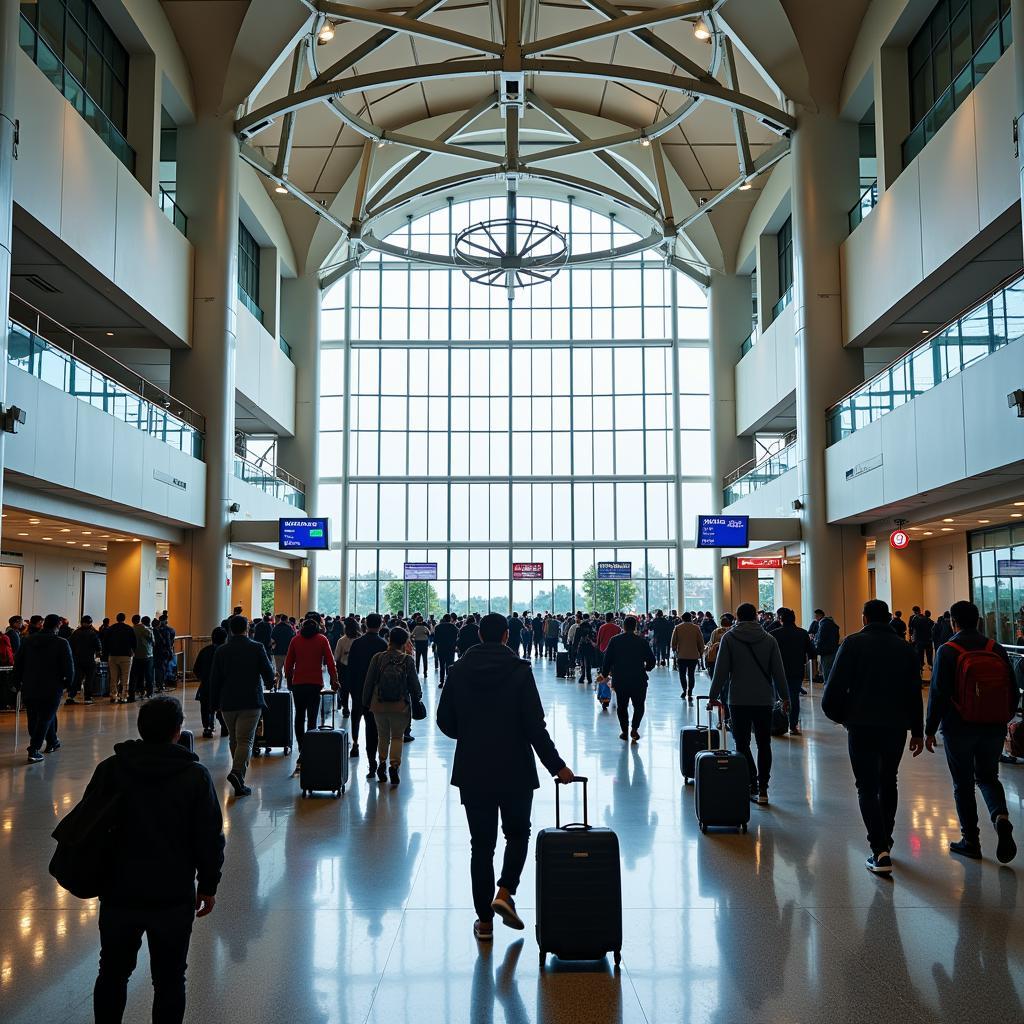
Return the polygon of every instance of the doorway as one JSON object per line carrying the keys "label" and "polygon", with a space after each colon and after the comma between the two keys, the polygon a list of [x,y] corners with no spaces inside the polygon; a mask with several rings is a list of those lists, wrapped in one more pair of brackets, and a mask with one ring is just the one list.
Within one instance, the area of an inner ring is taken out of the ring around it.
{"label": "doorway", "polygon": [[0,568],[0,623],[6,623],[11,616],[22,614],[23,576],[23,565],[2,564]]}

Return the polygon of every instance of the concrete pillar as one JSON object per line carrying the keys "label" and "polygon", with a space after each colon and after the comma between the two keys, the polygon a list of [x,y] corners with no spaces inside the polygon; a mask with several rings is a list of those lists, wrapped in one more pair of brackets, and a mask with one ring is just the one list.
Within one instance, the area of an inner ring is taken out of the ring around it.
{"label": "concrete pillar", "polygon": [[[12,257],[14,158],[15,86],[18,56],[19,6],[17,0],[0,0],[0,407],[6,408],[9,298]],[[0,504],[2,499],[5,435],[0,431]],[[37,430],[41,423],[32,427]]]}
{"label": "concrete pillar", "polygon": [[241,606],[244,614],[250,619],[259,617],[261,613],[262,593],[262,569],[250,563],[237,563],[233,564],[231,601],[232,607]]}
{"label": "concrete pillar", "polygon": [[301,618],[307,611],[315,610],[316,598],[316,591],[310,588],[314,578],[309,564],[303,564],[296,572],[297,581],[296,586],[298,609],[296,615]]}
{"label": "concrete pillar", "polygon": [[155,56],[151,54],[133,54],[129,66],[127,141],[136,152],[135,177],[150,195],[157,196],[159,181],[162,75]]}
{"label": "concrete pillar", "polygon": [[190,532],[182,544],[171,544],[169,548],[168,583],[167,604],[170,623],[180,635],[208,635],[209,625],[204,632],[197,624],[198,634],[193,634],[193,625],[191,619],[191,600],[193,567],[192,552],[192,537]]}
{"label": "concrete pillar", "polygon": [[909,93],[907,87],[907,55],[905,47],[883,47],[877,54],[874,66],[875,126],[878,187],[880,192],[889,189],[903,169],[902,144],[911,129],[910,120]]}
{"label": "concrete pillar", "polygon": [[[857,196],[858,172],[857,126],[827,113],[800,111],[792,138],[794,270],[794,317],[796,341],[796,397],[799,495],[802,532],[801,561],[801,622],[810,622],[814,608],[819,606],[841,623],[847,619],[847,602],[857,605],[858,582],[846,578],[843,537],[840,528],[829,526],[825,484],[826,409],[862,379],[860,353],[845,350],[843,343],[839,246],[848,231],[847,212]],[[861,583],[864,594],[866,589],[866,568]]]}
{"label": "concrete pillar", "polygon": [[274,612],[298,616],[297,583],[297,572],[292,569],[276,569],[274,573],[275,584],[274,607]]}
{"label": "concrete pillar", "polygon": [[790,562],[784,564],[779,573],[778,581],[779,585],[776,594],[780,606],[791,608],[797,613],[798,624],[806,626],[806,621],[801,619],[801,602],[800,569],[799,564]]}
{"label": "concrete pillar", "polygon": [[204,453],[207,469],[204,527],[194,531],[191,597],[191,632],[204,635],[229,612],[231,566],[229,551],[229,505],[235,413],[236,312],[239,143],[233,131],[233,110],[224,114],[200,113],[195,124],[181,127],[178,137],[178,192],[189,217],[189,235],[194,247],[193,311],[192,349],[171,352],[171,391],[205,416],[206,425]]}
{"label": "concrete pillar", "polygon": [[[279,461],[282,467],[305,482],[305,511],[310,516],[320,515],[318,492],[319,466],[319,432],[321,291],[317,272],[308,272],[299,277],[284,280],[281,287],[282,303],[281,333],[293,348],[292,357],[296,368],[295,417],[294,437],[281,439],[279,443]],[[312,606],[316,600],[318,575],[315,552],[308,552],[308,586]],[[331,536],[332,545],[340,542],[341,538]]]}
{"label": "concrete pillar", "polygon": [[[721,513],[723,506],[723,477],[752,457],[753,443],[751,437],[738,437],[736,431],[735,366],[739,359],[740,345],[751,329],[751,286],[749,277],[712,272],[709,290],[709,355],[712,458],[711,463],[711,513]],[[725,578],[720,566],[713,576],[715,614],[719,616],[727,610]],[[693,516],[698,510],[687,509],[684,514]]]}
{"label": "concrete pillar", "polygon": [[922,570],[922,551],[920,543],[913,543],[903,550],[893,549],[884,535],[876,538],[875,557],[875,581],[876,597],[887,602],[891,611],[903,610],[905,621],[909,619],[911,606],[921,603],[923,591]]}
{"label": "concrete pillar", "polygon": [[156,572],[157,560],[155,543],[148,541],[112,543],[108,546],[107,559],[105,614],[113,621],[118,612],[124,612],[129,619],[134,614],[150,615],[155,606],[156,594]]}

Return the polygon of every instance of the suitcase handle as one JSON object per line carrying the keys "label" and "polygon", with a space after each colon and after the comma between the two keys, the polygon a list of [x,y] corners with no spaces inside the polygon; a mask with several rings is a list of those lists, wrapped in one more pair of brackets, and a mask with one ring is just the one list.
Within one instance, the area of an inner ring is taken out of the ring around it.
{"label": "suitcase handle", "polygon": [[[698,696],[696,699],[696,723],[699,728],[699,715],[700,701],[704,700],[710,705],[710,696]],[[709,707],[708,720],[708,750],[712,750],[711,741],[711,722],[710,709]],[[719,722],[723,735],[725,731],[725,723],[724,716],[720,707],[719,714]]]}
{"label": "suitcase handle", "polygon": [[579,782],[583,784],[583,823],[578,822],[568,823],[562,827],[560,820],[560,783],[556,780],[555,782],[556,808],[556,828],[567,830],[572,830],[576,829],[589,830],[590,828],[588,817],[587,792],[588,777],[580,776],[574,776],[571,782]]}

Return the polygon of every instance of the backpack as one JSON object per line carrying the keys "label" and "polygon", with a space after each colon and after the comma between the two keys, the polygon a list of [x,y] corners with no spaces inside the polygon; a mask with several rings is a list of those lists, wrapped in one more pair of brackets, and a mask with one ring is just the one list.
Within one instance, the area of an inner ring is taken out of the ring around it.
{"label": "backpack", "polygon": [[1024,723],[1020,722],[1014,722],[1009,725],[1007,738],[1005,744],[1006,754],[1019,760],[1024,760]]}
{"label": "backpack", "polygon": [[720,646],[720,641],[715,641],[709,645],[705,652],[705,662],[709,668],[714,665],[717,658]]}
{"label": "backpack", "polygon": [[994,641],[988,638],[984,649],[968,650],[950,640],[944,646],[956,651],[958,656],[955,672],[954,690],[952,704],[957,713],[965,722],[975,724],[1004,725],[1010,717],[1010,700],[1011,678],[1006,664],[996,651]]}
{"label": "backpack", "polygon": [[407,655],[397,656],[387,656],[382,659],[382,665],[377,685],[377,697],[382,702],[396,702],[404,700],[407,694],[405,660]]}
{"label": "backpack", "polygon": [[48,870],[61,887],[82,899],[91,899],[100,896],[106,889],[115,867],[119,833],[125,825],[126,803],[124,791],[120,787],[112,793],[95,792],[85,794],[78,804],[59,822],[51,837],[57,840],[57,848],[50,861]]}

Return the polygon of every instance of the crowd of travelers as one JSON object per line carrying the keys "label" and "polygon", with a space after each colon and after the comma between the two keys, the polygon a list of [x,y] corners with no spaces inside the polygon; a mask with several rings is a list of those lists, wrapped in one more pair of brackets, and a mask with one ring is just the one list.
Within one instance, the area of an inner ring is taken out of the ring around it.
{"label": "crowd of travelers", "polygon": [[[773,735],[801,736],[800,697],[813,681],[822,681],[821,712],[846,728],[849,756],[870,851],[865,866],[876,875],[892,873],[898,772],[903,753],[935,752],[940,731],[962,833],[949,852],[972,860],[983,856],[975,788],[980,788],[995,833],[997,861],[1007,864],[1017,853],[998,766],[1011,745],[1024,739],[1016,717],[1024,679],[1003,648],[981,634],[977,607],[961,600],[935,620],[915,607],[908,623],[881,600],[863,606],[863,628],[842,639],[836,621],[820,608],[805,631],[791,609],[760,610],[747,603],[717,619],[708,611],[625,613],[384,615],[305,616],[301,621],[269,613],[251,621],[236,607],[193,660],[204,737],[229,736],[232,765],[227,777],[237,799],[251,792],[244,779],[268,695],[285,687],[292,693],[299,766],[306,731],[315,727],[323,693],[333,691],[348,726],[351,759],[367,754],[367,778],[398,786],[402,755],[433,659],[438,689],[436,727],[456,742],[451,784],[459,789],[472,839],[471,876],[477,940],[490,941],[495,916],[516,930],[525,927],[514,902],[528,852],[537,757],[557,783],[575,779],[549,736],[531,659],[553,659],[558,676],[594,686],[604,711],[614,695],[621,740],[639,742],[651,672],[672,663],[684,702],[693,703],[697,670],[710,676],[709,707],[717,707],[748,767],[751,802],[768,805]],[[91,885],[100,897],[101,961],[94,997],[97,1020],[120,1020],[138,945],[148,935],[154,986],[154,1020],[183,1020],[185,959],[193,922],[214,909],[224,850],[221,803],[209,773],[196,754],[179,743],[184,720],[181,702],[160,690],[177,685],[173,630],[165,613],[151,618],[119,614],[96,629],[86,616],[76,630],[57,615],[12,620],[0,643],[0,662],[13,662],[9,686],[22,695],[28,716],[30,764],[59,748],[56,711],[64,704],[95,702],[97,677],[107,674],[111,702],[140,701],[138,739],[115,744],[114,755],[99,764],[81,802],[55,832],[67,863],[90,864],[84,851],[119,794],[146,826],[125,860],[101,856]],[[175,882],[159,890],[120,884],[117,879],[142,877],[162,862]],[[502,872],[495,881],[493,864],[500,822],[505,841]],[[922,666],[931,665],[926,709],[922,700]]]}

